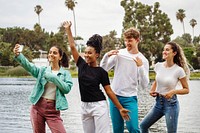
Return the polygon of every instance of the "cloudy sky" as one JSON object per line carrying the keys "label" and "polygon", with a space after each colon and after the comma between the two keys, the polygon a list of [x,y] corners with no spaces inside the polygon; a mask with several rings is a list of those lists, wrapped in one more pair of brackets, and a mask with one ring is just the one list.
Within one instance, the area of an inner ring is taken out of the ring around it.
{"label": "cloudy sky", "polygon": [[[57,32],[59,27],[62,22],[66,20],[71,20],[73,23],[73,15],[72,11],[68,10],[64,4],[64,0],[0,0],[0,28],[13,27],[15,26],[20,27],[24,27],[29,29],[33,29],[34,24],[38,22],[38,18],[36,13],[34,11],[34,7],[37,5],[41,5],[43,9],[40,15],[40,20],[42,28],[45,28],[47,32],[54,31],[52,32]],[[122,23],[124,15],[124,11],[120,4],[120,0],[76,0],[78,3],[75,8],[76,19],[77,23],[77,35],[81,36],[86,40],[93,34],[97,33],[101,35],[107,35],[111,30],[116,30],[119,37],[121,35],[122,27]],[[175,16],[178,9],[185,9],[186,18],[184,19],[185,25],[185,29],[186,33],[190,33],[192,36],[192,29],[189,23],[190,20],[194,18],[197,22],[195,29],[195,36],[200,35],[200,15],[199,4],[198,0],[164,0],[136,0],[149,5],[153,5],[157,1],[160,3],[160,9],[168,15],[173,26],[174,34],[172,35],[172,39],[178,36],[181,36],[183,32],[182,26]]]}

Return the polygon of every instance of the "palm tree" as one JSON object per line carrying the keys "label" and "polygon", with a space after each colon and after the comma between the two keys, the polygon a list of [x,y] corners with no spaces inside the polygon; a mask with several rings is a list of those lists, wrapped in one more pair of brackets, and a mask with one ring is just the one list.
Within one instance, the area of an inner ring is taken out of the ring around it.
{"label": "palm tree", "polygon": [[197,24],[197,21],[195,19],[191,19],[190,22],[191,27],[192,25],[193,33],[193,39],[194,37],[194,28]]}
{"label": "palm tree", "polygon": [[176,11],[176,16],[177,20],[181,20],[180,21],[183,25],[183,31],[185,35],[185,32],[184,21],[183,21],[186,16],[184,12],[186,11],[182,9],[179,9],[177,13]]}
{"label": "palm tree", "polygon": [[74,0],[65,0],[65,4],[68,9],[73,11],[74,23],[75,36],[76,38],[76,24],[75,13],[74,9],[75,5],[76,4],[78,3]]}
{"label": "palm tree", "polygon": [[40,16],[39,16],[43,9],[42,8],[40,5],[36,5],[36,7],[34,9],[38,16],[38,23],[40,26]]}

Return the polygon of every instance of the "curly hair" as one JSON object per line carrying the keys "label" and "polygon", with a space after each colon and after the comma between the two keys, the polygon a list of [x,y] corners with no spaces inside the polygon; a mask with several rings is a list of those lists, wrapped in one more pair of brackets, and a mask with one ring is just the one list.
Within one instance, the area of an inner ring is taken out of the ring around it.
{"label": "curly hair", "polygon": [[136,39],[140,38],[140,33],[136,28],[132,27],[128,29],[124,32],[124,35],[123,33],[124,38],[132,38]]}
{"label": "curly hair", "polygon": [[95,52],[100,54],[101,49],[102,51],[102,37],[100,35],[96,34],[95,34],[91,37],[90,37],[86,44],[88,46],[95,47],[93,48],[97,51]]}
{"label": "curly hair", "polygon": [[174,57],[174,63],[175,63],[184,69],[184,70],[186,74],[188,79],[189,79],[190,75],[190,72],[188,64],[186,58],[182,49],[180,45],[174,42],[169,42],[166,44],[170,45],[174,53],[175,51],[176,53],[176,55]]}

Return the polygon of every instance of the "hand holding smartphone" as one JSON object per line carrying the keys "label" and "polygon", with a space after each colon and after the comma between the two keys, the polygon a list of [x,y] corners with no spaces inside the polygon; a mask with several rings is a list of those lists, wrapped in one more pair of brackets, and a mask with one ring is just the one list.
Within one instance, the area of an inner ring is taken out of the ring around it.
{"label": "hand holding smartphone", "polygon": [[20,44],[20,47],[18,48],[18,52],[22,52],[22,51],[24,47],[24,45]]}

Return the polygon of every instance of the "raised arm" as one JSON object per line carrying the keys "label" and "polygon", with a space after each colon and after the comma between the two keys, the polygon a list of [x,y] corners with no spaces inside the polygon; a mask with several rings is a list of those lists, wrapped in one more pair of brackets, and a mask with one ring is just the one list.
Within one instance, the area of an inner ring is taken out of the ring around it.
{"label": "raised arm", "polygon": [[72,54],[73,57],[76,63],[77,63],[78,58],[79,56],[78,50],[76,48],[73,36],[72,37],[71,26],[72,25],[71,21],[65,21],[63,24],[64,27],[67,34],[68,40]]}
{"label": "raised arm", "polygon": [[104,70],[109,71],[112,67],[113,69],[113,67],[115,64],[116,58],[115,58],[118,52],[118,50],[112,50],[108,52],[103,56],[103,57],[100,63],[100,65],[103,69],[104,67]]}
{"label": "raised arm", "polygon": [[22,67],[27,71],[34,77],[37,78],[40,70],[40,68],[35,66],[34,64],[28,61],[28,60],[23,54],[19,52],[19,49],[20,45],[18,44],[16,44],[13,50],[13,51],[15,55],[14,59],[18,62],[19,62]]}

